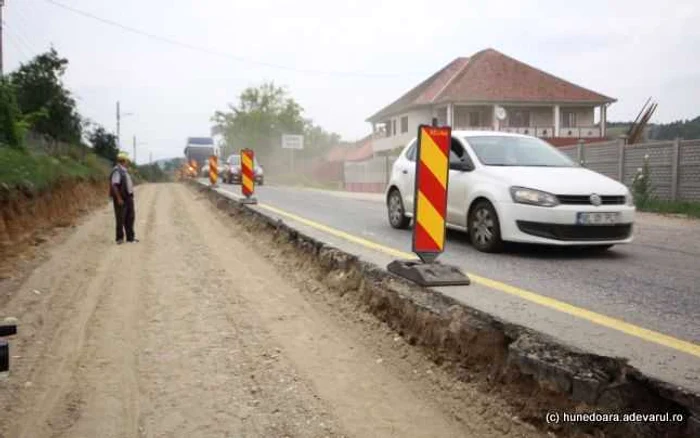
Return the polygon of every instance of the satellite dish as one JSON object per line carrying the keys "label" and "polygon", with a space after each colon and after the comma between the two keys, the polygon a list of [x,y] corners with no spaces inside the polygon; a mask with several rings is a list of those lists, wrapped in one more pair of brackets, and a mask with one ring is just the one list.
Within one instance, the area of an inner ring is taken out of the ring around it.
{"label": "satellite dish", "polygon": [[506,110],[502,107],[498,106],[500,107],[496,107],[495,112],[496,117],[497,119],[502,121],[506,119],[507,115],[507,114]]}

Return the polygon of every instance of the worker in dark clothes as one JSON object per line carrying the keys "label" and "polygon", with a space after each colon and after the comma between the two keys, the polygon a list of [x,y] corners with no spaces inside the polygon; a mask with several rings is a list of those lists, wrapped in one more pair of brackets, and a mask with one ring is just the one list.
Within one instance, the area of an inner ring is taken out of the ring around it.
{"label": "worker in dark clothes", "polygon": [[138,242],[134,234],[134,228],[135,214],[133,184],[132,179],[128,172],[127,167],[129,161],[128,156],[124,153],[120,152],[117,158],[117,164],[112,170],[110,179],[111,187],[111,194],[113,199],[116,224],[116,240],[117,244],[123,244],[125,236],[127,242]]}

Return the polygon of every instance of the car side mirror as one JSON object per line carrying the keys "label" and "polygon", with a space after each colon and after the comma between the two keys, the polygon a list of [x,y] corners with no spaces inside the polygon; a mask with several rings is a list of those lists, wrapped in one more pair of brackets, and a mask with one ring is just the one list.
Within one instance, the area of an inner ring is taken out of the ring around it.
{"label": "car side mirror", "polygon": [[457,162],[451,162],[449,163],[449,167],[451,170],[462,171],[468,172],[474,170],[474,166],[469,162],[465,161],[459,161]]}

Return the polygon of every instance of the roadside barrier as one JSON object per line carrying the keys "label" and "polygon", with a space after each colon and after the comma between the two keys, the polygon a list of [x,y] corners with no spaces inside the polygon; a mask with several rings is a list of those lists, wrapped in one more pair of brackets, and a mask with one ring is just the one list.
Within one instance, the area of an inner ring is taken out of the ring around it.
{"label": "roadside barrier", "polygon": [[218,157],[214,155],[213,155],[209,157],[209,176],[210,182],[212,186],[216,185],[216,184],[218,180]]}
{"label": "roadside barrier", "polygon": [[414,207],[413,216],[414,220],[412,250],[422,262],[397,260],[388,265],[387,269],[391,272],[411,280],[423,286],[469,285],[471,280],[456,267],[437,263],[436,259],[444,250],[446,230],[446,220],[449,168],[449,160],[451,144],[451,129],[448,125],[443,127],[420,125],[418,129],[417,155],[415,177]]}
{"label": "roadside barrier", "polygon": [[244,203],[257,203],[257,201],[254,197],[255,184],[254,167],[254,151],[250,149],[241,149],[241,181],[242,193],[245,197]]}

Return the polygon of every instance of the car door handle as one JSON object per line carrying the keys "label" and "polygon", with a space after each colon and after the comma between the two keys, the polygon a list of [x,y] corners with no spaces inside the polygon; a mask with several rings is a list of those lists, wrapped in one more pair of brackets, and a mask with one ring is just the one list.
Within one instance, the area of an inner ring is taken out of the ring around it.
{"label": "car door handle", "polygon": [[403,174],[407,174],[408,172],[409,171],[405,169],[403,170],[402,171]]}

